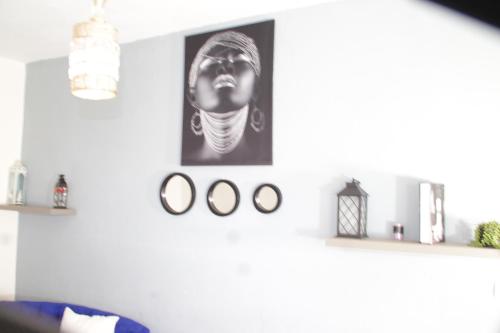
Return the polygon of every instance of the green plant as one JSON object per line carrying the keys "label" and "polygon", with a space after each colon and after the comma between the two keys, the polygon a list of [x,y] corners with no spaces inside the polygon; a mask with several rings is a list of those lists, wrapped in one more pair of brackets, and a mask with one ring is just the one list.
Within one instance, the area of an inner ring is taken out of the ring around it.
{"label": "green plant", "polygon": [[476,247],[488,247],[498,249],[500,249],[500,223],[493,221],[489,221],[491,222],[482,223],[478,225],[475,231],[475,236],[473,240],[470,245]]}

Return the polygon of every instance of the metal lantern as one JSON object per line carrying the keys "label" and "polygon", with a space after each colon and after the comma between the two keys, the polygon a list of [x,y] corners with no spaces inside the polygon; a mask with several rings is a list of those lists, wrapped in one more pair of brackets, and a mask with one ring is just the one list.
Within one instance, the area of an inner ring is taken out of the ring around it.
{"label": "metal lantern", "polygon": [[362,238],[367,237],[367,233],[366,229],[367,225],[367,202],[368,194],[360,186],[360,182],[353,178],[352,182],[346,183],[345,189],[338,193],[338,213],[337,236],[342,237]]}

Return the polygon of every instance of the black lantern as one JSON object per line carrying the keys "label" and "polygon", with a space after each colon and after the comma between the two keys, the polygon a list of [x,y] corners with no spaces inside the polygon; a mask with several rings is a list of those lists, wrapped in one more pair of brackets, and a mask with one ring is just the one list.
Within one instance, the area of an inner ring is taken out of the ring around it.
{"label": "black lantern", "polygon": [[362,238],[367,237],[367,200],[368,194],[360,186],[360,182],[354,179],[350,183],[346,183],[346,188],[338,193],[338,213],[337,236],[342,237]]}

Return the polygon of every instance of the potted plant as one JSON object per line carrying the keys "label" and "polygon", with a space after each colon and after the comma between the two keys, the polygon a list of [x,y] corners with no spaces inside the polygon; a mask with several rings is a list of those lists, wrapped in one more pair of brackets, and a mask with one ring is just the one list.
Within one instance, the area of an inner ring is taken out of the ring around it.
{"label": "potted plant", "polygon": [[474,240],[472,241],[470,245],[476,247],[484,247],[491,248],[500,249],[500,223],[493,221],[489,221],[491,222],[481,223],[476,227]]}

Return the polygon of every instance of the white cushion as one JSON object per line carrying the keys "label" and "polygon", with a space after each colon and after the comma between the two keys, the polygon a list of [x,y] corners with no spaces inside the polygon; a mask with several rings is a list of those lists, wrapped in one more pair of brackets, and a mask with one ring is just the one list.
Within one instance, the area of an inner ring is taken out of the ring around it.
{"label": "white cushion", "polygon": [[115,327],[119,318],[118,316],[100,316],[98,315],[90,316],[78,314],[74,312],[67,306],[64,311],[60,327],[60,332],[65,333],[115,333]]}

